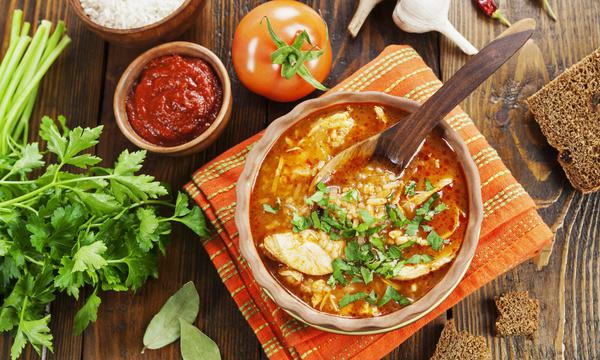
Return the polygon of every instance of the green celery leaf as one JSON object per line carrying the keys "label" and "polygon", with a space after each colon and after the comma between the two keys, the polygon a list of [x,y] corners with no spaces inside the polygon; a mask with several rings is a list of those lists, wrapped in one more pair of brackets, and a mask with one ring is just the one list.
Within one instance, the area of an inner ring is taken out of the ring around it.
{"label": "green celery leaf", "polygon": [[351,294],[347,294],[340,300],[339,305],[342,308],[350,304],[351,303],[361,300],[367,297],[367,294],[364,292],[356,292],[358,293]]}
{"label": "green celery leaf", "polygon": [[267,203],[263,203],[263,210],[268,213],[275,214],[278,212],[279,208],[277,205],[274,207]]}
{"label": "green celery leaf", "polygon": [[138,171],[142,168],[142,164],[146,156],[146,151],[142,150],[130,152],[126,149],[120,154],[116,163],[115,162],[114,174],[119,175],[132,175]]}
{"label": "green celery leaf", "polygon": [[435,230],[433,230],[427,235],[427,240],[433,250],[438,251],[442,249],[444,240],[441,236],[439,236]]}
{"label": "green celery leaf", "polygon": [[97,288],[88,298],[86,302],[82,308],[75,315],[73,332],[77,335],[80,335],[87,327],[91,323],[96,321],[98,309],[101,303],[101,299],[97,295]]}
{"label": "green celery leaf", "polygon": [[373,272],[367,268],[365,267],[361,267],[360,269],[363,282],[366,284],[369,284],[373,279]]}
{"label": "green celery leaf", "polygon": [[0,310],[0,332],[6,332],[11,330],[18,325],[19,321],[19,317],[15,308],[11,307],[2,307]]}
{"label": "green celery leaf", "polygon": [[404,191],[406,196],[414,196],[415,194],[416,182],[411,180],[406,186]]}
{"label": "green celery leaf", "polygon": [[83,274],[81,272],[77,272],[73,271],[74,261],[67,256],[63,256],[61,260],[61,265],[58,270],[58,274],[54,280],[54,286],[62,291],[66,291],[70,295],[77,299],[79,298],[79,290],[84,284]]}
{"label": "green celery leaf", "polygon": [[188,207],[189,202],[189,198],[186,194],[182,192],[178,192],[178,195],[176,200],[174,216],[176,217],[180,217],[184,216],[188,214],[192,211],[192,209]]}
{"label": "green celery leaf", "polygon": [[44,116],[40,123],[40,137],[46,141],[48,150],[53,153],[57,155],[59,159],[63,159],[67,146],[68,141],[59,131],[56,125],[52,119],[48,116]]}
{"label": "green celery leaf", "polygon": [[402,295],[397,292],[392,286],[388,285],[384,294],[378,304],[380,307],[386,304],[391,300],[395,301],[399,304],[405,306],[410,304],[411,302],[409,299]]}
{"label": "green celery leaf", "polygon": [[101,241],[96,241],[89,245],[81,246],[77,251],[73,257],[74,263],[73,267],[72,272],[88,271],[92,271],[97,270],[108,264],[102,255],[107,249],[106,245]]}
{"label": "green celery leaf", "polygon": [[138,244],[142,250],[146,252],[150,250],[153,246],[153,242],[158,242],[160,234],[157,231],[159,224],[158,220],[153,209],[154,208],[137,208],[136,214],[139,220],[139,229],[136,238]]}
{"label": "green celery leaf", "polygon": [[358,201],[359,197],[359,191],[356,189],[351,189],[344,194],[342,198],[344,201],[349,202],[355,203]]}
{"label": "green celery leaf", "polygon": [[42,160],[42,156],[39,151],[38,143],[32,143],[24,146],[21,151],[19,159],[12,165],[11,173],[28,173],[35,169],[42,167],[45,164]]}
{"label": "green celery leaf", "polygon": [[50,315],[47,315],[41,319],[31,320],[22,320],[19,324],[13,343],[11,350],[11,356],[13,360],[16,360],[20,355],[27,341],[31,344],[35,351],[39,354],[41,353],[41,347],[45,346],[51,351],[53,350],[52,341],[53,338],[48,327],[50,320]]}
{"label": "green celery leaf", "polygon": [[182,223],[190,229],[199,236],[205,238],[211,235],[207,225],[206,219],[200,208],[196,205],[194,205],[190,213],[182,217],[178,218],[174,218],[174,220]]}
{"label": "green celery leaf", "polygon": [[427,263],[433,261],[432,257],[426,254],[415,254],[405,261],[409,264],[414,264]]}
{"label": "green celery leaf", "polygon": [[124,198],[128,198],[133,201],[139,202],[141,200],[145,200],[149,198],[156,198],[163,195],[167,195],[167,189],[158,182],[157,182],[153,176],[147,175],[114,175],[111,179],[111,185],[113,192],[119,201],[122,202]]}
{"label": "green celery leaf", "polygon": [[84,150],[91,148],[97,144],[101,133],[103,128],[103,125],[92,128],[85,128],[77,127],[73,129],[69,132],[68,137],[69,141],[64,155],[66,162],[73,164],[68,160],[74,158],[78,154]]}
{"label": "green celery leaf", "polygon": [[75,193],[83,203],[87,206],[89,210],[97,216],[101,217],[102,216],[109,215],[121,210],[121,206],[112,195],[106,193],[100,192],[90,192],[82,191],[78,189],[72,189]]}
{"label": "green celery leaf", "polygon": [[152,253],[143,254],[145,253],[136,254],[138,253],[130,255],[124,260],[128,267],[128,272],[125,285],[133,290],[139,289],[144,283],[148,277],[152,277],[156,278],[158,276],[156,260],[156,255]]}
{"label": "green celery leaf", "polygon": [[50,229],[44,220],[37,215],[35,214],[28,217],[28,222],[26,225],[27,230],[31,233],[29,240],[31,244],[38,252],[42,252],[43,248],[50,237]]}

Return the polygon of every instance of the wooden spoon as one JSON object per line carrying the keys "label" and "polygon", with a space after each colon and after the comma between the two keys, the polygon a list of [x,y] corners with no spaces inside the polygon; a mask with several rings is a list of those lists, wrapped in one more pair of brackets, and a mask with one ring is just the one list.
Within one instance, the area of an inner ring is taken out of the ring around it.
{"label": "wooden spoon", "polygon": [[536,24],[533,19],[523,19],[513,25],[471,59],[415,112],[386,130],[348,148],[334,157],[320,170],[311,183],[312,189],[317,183],[327,181],[334,172],[349,161],[359,159],[369,159],[376,156],[388,159],[398,166],[400,173],[406,167],[423,144],[424,140],[443,118],[523,46],[532,35]]}

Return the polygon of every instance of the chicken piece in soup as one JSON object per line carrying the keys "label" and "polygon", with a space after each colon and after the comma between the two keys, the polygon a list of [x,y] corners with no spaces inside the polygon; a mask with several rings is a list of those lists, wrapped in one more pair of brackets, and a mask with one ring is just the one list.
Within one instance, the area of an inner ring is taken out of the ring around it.
{"label": "chicken piece in soup", "polygon": [[284,287],[317,310],[348,317],[370,317],[388,314],[411,304],[425,294],[443,278],[458,253],[464,237],[468,210],[465,178],[456,155],[437,130],[429,135],[420,151],[401,175],[392,164],[382,159],[357,159],[335,173],[326,183],[319,183],[316,189],[309,189],[312,179],[327,161],[344,149],[383,130],[404,118],[407,113],[375,104],[348,104],[328,108],[300,120],[280,137],[268,153],[259,172],[251,197],[250,216],[252,234],[265,265]]}

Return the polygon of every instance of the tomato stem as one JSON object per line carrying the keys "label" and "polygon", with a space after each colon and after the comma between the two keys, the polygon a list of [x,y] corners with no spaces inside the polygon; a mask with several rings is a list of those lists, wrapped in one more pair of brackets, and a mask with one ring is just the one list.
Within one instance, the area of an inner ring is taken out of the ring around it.
{"label": "tomato stem", "polygon": [[[307,32],[303,30],[297,34],[291,46],[284,42],[274,31],[267,16],[262,19],[266,21],[267,30],[270,36],[277,48],[271,55],[271,60],[273,64],[281,65],[281,76],[289,80],[295,75],[299,76],[315,88],[324,91],[329,89],[313,77],[309,69],[306,67],[305,62],[317,59],[323,55],[323,50],[318,50],[316,45],[312,44],[310,37]],[[301,49],[305,42],[312,46],[309,50],[305,51]]]}

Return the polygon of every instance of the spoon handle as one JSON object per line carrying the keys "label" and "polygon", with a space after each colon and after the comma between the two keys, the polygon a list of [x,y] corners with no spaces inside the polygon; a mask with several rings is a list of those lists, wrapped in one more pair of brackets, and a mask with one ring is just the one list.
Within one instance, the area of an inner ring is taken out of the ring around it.
{"label": "spoon handle", "polygon": [[418,150],[426,137],[449,112],[453,109],[521,48],[531,36],[535,29],[535,21],[531,19],[525,19],[516,23],[475,55],[460,69],[435,93],[416,111],[403,120],[383,132],[379,138],[375,151],[375,155],[382,155],[404,169]]}

